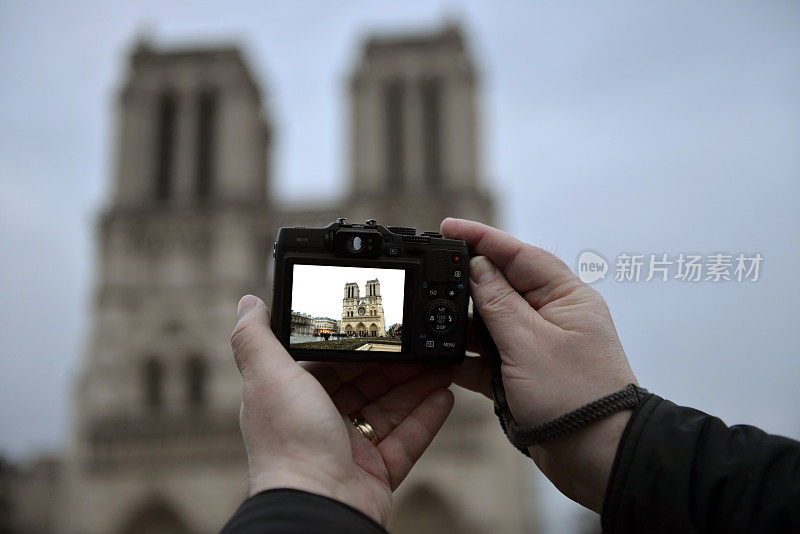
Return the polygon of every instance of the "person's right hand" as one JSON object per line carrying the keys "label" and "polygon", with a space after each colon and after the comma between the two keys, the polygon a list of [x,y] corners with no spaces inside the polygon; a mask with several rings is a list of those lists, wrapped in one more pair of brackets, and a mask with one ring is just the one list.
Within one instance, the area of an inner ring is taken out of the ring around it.
{"label": "person's right hand", "polygon": [[[499,230],[476,222],[449,218],[442,221],[441,232],[446,238],[466,240],[473,255],[470,264],[470,286],[473,303],[484,320],[501,356],[501,371],[510,410],[519,424],[530,425],[543,423],[637,382],[620,342],[606,303],[597,291],[580,281],[562,261],[548,252],[522,242]],[[599,513],[618,444],[631,412],[627,410],[608,417],[570,434],[530,448],[531,456],[542,471],[565,495]],[[483,358],[467,358],[457,372],[455,383],[491,397],[489,363]],[[469,350],[481,351],[473,343]]]}

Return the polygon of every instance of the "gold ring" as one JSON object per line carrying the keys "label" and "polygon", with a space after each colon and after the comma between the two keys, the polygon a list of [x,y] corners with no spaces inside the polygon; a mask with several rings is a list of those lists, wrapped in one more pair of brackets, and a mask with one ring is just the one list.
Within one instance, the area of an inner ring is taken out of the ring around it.
{"label": "gold ring", "polygon": [[371,425],[366,420],[362,414],[358,413],[354,413],[349,416],[353,424],[360,433],[376,447],[380,442],[380,439]]}

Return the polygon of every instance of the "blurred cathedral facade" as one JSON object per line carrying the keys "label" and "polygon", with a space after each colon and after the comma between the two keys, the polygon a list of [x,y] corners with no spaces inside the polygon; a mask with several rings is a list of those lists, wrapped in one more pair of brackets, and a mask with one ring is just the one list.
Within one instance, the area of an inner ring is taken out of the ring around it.
{"label": "blurred cathedral facade", "polygon": [[[493,222],[493,200],[481,178],[478,74],[461,29],[448,25],[426,33],[375,36],[365,41],[349,82],[350,157],[349,194],[332,205],[311,210],[288,210],[270,196],[272,125],[262,102],[262,89],[236,47],[162,49],[141,41],[131,53],[124,83],[119,93],[112,195],[97,224],[97,259],[92,328],[77,387],[69,449],[59,461],[14,479],[15,530],[21,533],[118,534],[209,534],[217,532],[247,494],[246,459],[238,426],[241,384],[228,345],[238,298],[249,292],[270,299],[271,247],[277,228],[285,225],[322,226],[341,216],[358,223],[372,217],[382,223],[436,230],[442,217],[453,216]],[[527,493],[526,464],[502,434],[486,398],[456,390],[456,406],[441,433],[397,493],[389,531],[397,533],[511,533],[531,531],[533,496]]]}

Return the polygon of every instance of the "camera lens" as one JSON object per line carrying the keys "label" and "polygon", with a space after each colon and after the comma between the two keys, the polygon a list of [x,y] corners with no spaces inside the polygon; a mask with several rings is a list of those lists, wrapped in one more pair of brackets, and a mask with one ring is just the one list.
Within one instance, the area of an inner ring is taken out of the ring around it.
{"label": "camera lens", "polygon": [[358,253],[362,251],[363,245],[361,236],[355,236],[348,241],[348,247],[352,253]]}

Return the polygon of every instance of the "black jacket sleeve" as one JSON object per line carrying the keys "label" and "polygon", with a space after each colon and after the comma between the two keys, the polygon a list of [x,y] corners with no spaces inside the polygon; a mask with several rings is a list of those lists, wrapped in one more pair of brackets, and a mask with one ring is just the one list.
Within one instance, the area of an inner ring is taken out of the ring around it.
{"label": "black jacket sleeve", "polygon": [[250,498],[243,503],[223,528],[221,534],[311,534],[315,533],[348,534],[386,534],[385,530],[377,523],[363,513],[340,502],[330,498],[294,489],[274,489],[262,492]]}
{"label": "black jacket sleeve", "polygon": [[726,426],[721,420],[694,409],[678,406],[653,394],[636,409],[623,435],[607,489],[602,518],[603,532],[800,532],[800,443],[787,438],[771,435],[751,426]]}

